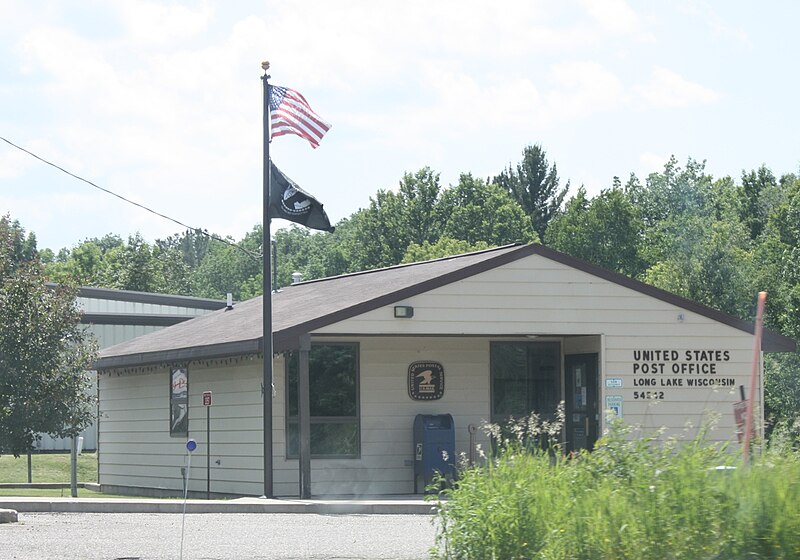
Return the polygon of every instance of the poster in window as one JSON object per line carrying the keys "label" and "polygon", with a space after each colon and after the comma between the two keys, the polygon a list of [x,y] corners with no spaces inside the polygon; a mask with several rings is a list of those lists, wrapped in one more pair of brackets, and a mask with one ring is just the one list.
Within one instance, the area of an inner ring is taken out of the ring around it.
{"label": "poster in window", "polygon": [[437,362],[425,361],[411,363],[409,367],[408,378],[408,384],[409,396],[415,400],[436,400],[442,398],[444,391],[444,370],[442,364]]}
{"label": "poster in window", "polygon": [[170,372],[170,435],[177,437],[184,437],[188,436],[188,370],[184,367],[172,368]]}

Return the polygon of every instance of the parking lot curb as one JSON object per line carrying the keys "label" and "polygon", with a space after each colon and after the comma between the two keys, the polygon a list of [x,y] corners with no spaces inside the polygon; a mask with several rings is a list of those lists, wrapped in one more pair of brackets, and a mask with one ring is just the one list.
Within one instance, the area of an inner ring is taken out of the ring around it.
{"label": "parking lot curb", "polygon": [[[185,506],[186,513],[277,513],[348,514],[380,514],[431,515],[434,511],[435,503],[419,499],[391,500],[305,500],[283,499],[240,498],[229,500],[187,500]],[[37,512],[42,513],[64,512],[83,513],[181,513],[185,510],[183,500],[148,499],[128,500],[124,499],[80,498],[20,498],[8,497],[0,499],[0,507],[27,513]]]}

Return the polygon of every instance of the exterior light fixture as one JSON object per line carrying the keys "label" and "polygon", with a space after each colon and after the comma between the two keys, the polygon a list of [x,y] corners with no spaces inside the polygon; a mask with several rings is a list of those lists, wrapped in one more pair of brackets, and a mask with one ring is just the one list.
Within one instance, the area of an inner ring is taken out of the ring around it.
{"label": "exterior light fixture", "polygon": [[394,306],[394,318],[412,318],[414,314],[414,308],[411,306]]}

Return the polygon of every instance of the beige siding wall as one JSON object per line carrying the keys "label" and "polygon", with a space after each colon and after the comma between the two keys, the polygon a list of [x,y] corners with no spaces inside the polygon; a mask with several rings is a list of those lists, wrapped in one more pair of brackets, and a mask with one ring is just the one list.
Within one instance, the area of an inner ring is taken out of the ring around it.
{"label": "beige siding wall", "polygon": [[[206,367],[196,364],[189,364],[189,437],[198,441],[198,448],[192,455],[189,490],[201,492],[206,490],[206,455],[208,451],[206,432],[206,410],[202,404],[202,392],[213,391],[213,405],[210,410],[211,430],[211,492],[260,495],[263,491],[263,458],[261,379],[261,360],[242,360],[237,363]],[[99,479],[101,484],[167,489],[173,491],[182,490],[181,468],[186,465],[186,438],[169,436],[169,374],[167,368],[151,372],[125,375],[101,374],[99,379],[101,403],[99,427]]]}
{"label": "beige siding wall", "polygon": [[[390,305],[314,331],[319,333],[456,334],[483,334],[516,335],[540,334],[573,335],[600,334],[628,336],[633,333],[646,337],[680,336],[690,339],[700,336],[725,340],[745,333],[716,323],[710,319],[687,312],[667,303],[536,255],[396,303],[414,306],[414,317],[410,319],[395,319]],[[685,320],[681,322],[677,318],[678,312],[684,312]],[[708,328],[715,325],[713,332]]]}

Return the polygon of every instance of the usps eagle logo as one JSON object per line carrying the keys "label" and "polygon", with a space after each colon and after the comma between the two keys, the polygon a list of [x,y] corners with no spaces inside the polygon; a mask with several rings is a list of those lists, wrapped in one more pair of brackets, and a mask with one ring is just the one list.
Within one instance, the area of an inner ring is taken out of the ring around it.
{"label": "usps eagle logo", "polygon": [[408,382],[409,396],[415,400],[438,400],[443,396],[444,388],[444,369],[441,363],[429,361],[413,362],[409,367],[408,378]]}

